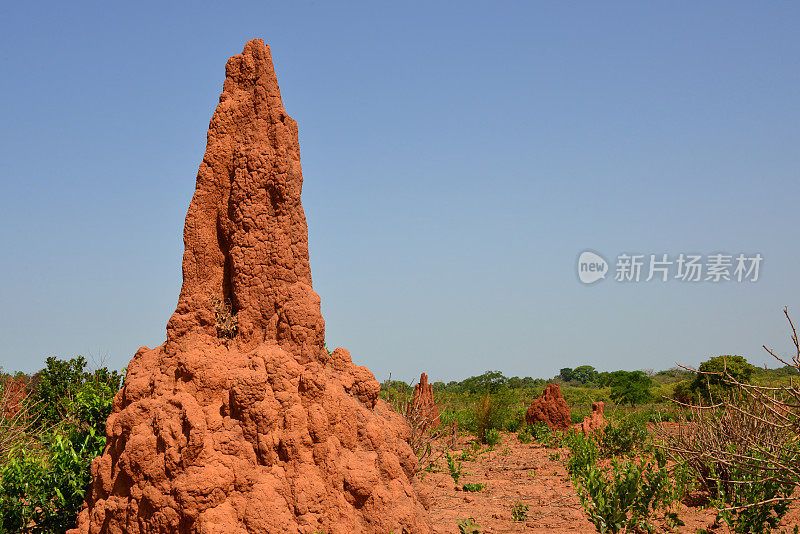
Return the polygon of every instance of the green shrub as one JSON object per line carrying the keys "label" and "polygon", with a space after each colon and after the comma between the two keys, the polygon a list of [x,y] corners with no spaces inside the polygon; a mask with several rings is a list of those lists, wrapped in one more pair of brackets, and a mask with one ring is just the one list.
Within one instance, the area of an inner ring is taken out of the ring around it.
{"label": "green shrub", "polygon": [[502,387],[496,392],[491,394],[487,393],[478,398],[474,408],[474,422],[469,426],[480,439],[484,441],[487,430],[501,430],[507,428],[518,429],[520,422],[519,409],[515,407],[517,400],[512,392]]}
{"label": "green shrub", "polygon": [[87,361],[80,356],[66,361],[51,357],[47,358],[45,369],[36,374],[33,380],[26,400],[31,406],[31,410],[36,417],[38,426],[43,429],[65,425],[90,427],[98,430],[103,435],[105,431],[105,422],[111,410],[113,398],[121,386],[122,376],[118,371],[110,372],[106,367],[90,373],[86,371]]}
{"label": "green shrub", "polygon": [[609,422],[597,436],[599,442],[601,457],[608,458],[614,456],[626,456],[649,447],[650,436],[647,427],[648,413],[642,414],[631,414]]}
{"label": "green shrub", "polygon": [[524,426],[523,424],[526,408],[524,407],[519,407],[515,409],[510,408],[508,411],[508,415],[504,424],[504,429],[510,432],[517,432],[520,428]]}
{"label": "green shrub", "polygon": [[500,432],[496,429],[490,428],[485,431],[484,438],[484,442],[490,447],[494,447],[499,443],[500,439]]}
{"label": "green shrub", "polygon": [[572,424],[578,424],[582,423],[584,419],[590,412],[584,408],[573,408],[570,412],[570,418]]}
{"label": "green shrub", "polygon": [[[716,487],[716,495],[711,502],[718,510],[719,518],[726,522],[736,533],[757,533],[768,532],[776,528],[783,517],[788,511],[791,496],[795,485],[768,479],[765,473],[739,466],[733,466],[717,464],[709,466],[709,478],[714,479]],[[748,456],[764,459],[765,457],[757,451],[749,451]],[[796,462],[798,457],[786,459],[790,462]]]}
{"label": "green shrub", "polygon": [[633,407],[637,404],[649,402],[654,398],[650,389],[653,385],[653,381],[642,371],[617,371],[609,384],[611,388],[610,396],[613,401],[618,404],[628,404]]}
{"label": "green shrub", "polygon": [[522,426],[517,433],[518,440],[522,443],[526,444],[531,442],[532,438],[530,428],[527,426]]}
{"label": "green shrub", "polygon": [[561,435],[550,430],[550,428],[544,423],[537,423],[528,427],[528,430],[533,440],[547,447],[558,447],[561,443]]}
{"label": "green shrub", "polygon": [[463,491],[468,492],[478,492],[482,491],[485,487],[485,484],[477,483],[467,483],[462,486]]}
{"label": "green shrub", "polygon": [[14,449],[0,474],[3,483],[0,487],[0,532],[13,532],[48,533],[63,532],[75,526],[76,517],[83,503],[91,478],[89,467],[93,458],[101,453],[105,445],[105,436],[99,435],[91,428],[82,433],[74,432],[69,435],[53,434],[44,439],[45,450],[32,453],[22,448]]}
{"label": "green shrub", "polygon": [[570,474],[574,476],[584,471],[589,467],[594,465],[598,459],[599,453],[598,446],[594,439],[585,436],[581,433],[571,432],[566,434],[564,440],[565,444],[570,450],[570,456],[567,463],[567,469]]}
{"label": "green shrub", "polygon": [[615,457],[609,467],[604,468],[591,465],[573,475],[573,483],[577,490],[583,507],[598,532],[614,532],[640,530],[653,531],[654,527],[650,522],[656,511],[661,510],[671,525],[681,524],[676,515],[670,508],[676,500],[676,493],[672,485],[669,473],[663,460],[655,466],[651,460],[643,461],[627,461],[619,462]]}
{"label": "green shrub", "polygon": [[27,438],[16,443],[2,460],[0,474],[0,532],[61,533],[73,527],[90,482],[90,465],[93,458],[102,453],[105,446],[105,425],[112,408],[113,398],[120,386],[121,374],[103,368],[92,373],[86,372],[86,360],[80,357],[65,361],[48,357],[46,368],[38,373],[31,382],[25,402],[37,419]]}

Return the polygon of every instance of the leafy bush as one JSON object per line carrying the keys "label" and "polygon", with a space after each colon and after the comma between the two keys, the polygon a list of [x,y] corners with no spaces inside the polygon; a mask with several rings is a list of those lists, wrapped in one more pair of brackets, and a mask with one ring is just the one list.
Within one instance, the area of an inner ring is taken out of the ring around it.
{"label": "leafy bush", "polygon": [[[716,482],[716,496],[711,502],[718,510],[718,514],[736,533],[757,533],[768,532],[777,527],[781,519],[788,511],[791,496],[794,490],[794,485],[765,477],[764,474],[742,466],[728,466],[716,464],[709,467],[710,477]],[[757,451],[750,451],[749,455],[763,460],[765,457]],[[785,459],[790,462],[797,462],[799,457]]]}
{"label": "leafy bush", "polygon": [[528,430],[533,440],[547,447],[556,447],[561,445],[561,435],[551,431],[545,423],[537,423],[527,427]]}
{"label": "leafy bush", "polygon": [[522,443],[526,444],[531,442],[532,438],[531,434],[530,427],[526,426],[522,426],[517,433],[518,440]]}
{"label": "leafy bush", "polygon": [[485,488],[485,484],[477,483],[467,483],[463,485],[462,489],[467,492],[479,492],[481,491]]}
{"label": "leafy bush", "polygon": [[647,446],[650,437],[647,427],[648,413],[643,414],[632,414],[609,422],[597,436],[599,443],[601,456],[605,458],[628,455],[641,450]]}
{"label": "leafy bush", "polygon": [[565,444],[570,450],[570,456],[567,465],[567,469],[570,474],[574,476],[584,471],[589,467],[594,465],[598,459],[599,453],[598,446],[594,439],[585,436],[581,433],[569,432],[564,439]]}
{"label": "leafy bush", "polygon": [[505,428],[512,428],[517,429],[520,423],[519,410],[515,407],[516,399],[514,395],[506,389],[502,389],[497,392],[492,394],[487,393],[481,396],[475,405],[474,418],[474,423],[470,425],[481,440],[485,440],[487,430],[501,430]]}
{"label": "leafy bush", "polygon": [[93,458],[101,453],[105,446],[105,422],[111,411],[114,396],[120,386],[121,374],[103,368],[92,373],[86,372],[86,360],[80,357],[66,361],[48,358],[46,368],[38,373],[31,382],[24,403],[35,416],[35,425],[30,428],[25,440],[20,439],[4,457],[0,471],[0,532],[59,533],[73,527],[90,481],[90,465]]}
{"label": "leafy bush", "polygon": [[43,429],[67,425],[98,428],[102,435],[105,431],[105,422],[111,410],[113,398],[121,386],[122,376],[118,371],[111,372],[105,367],[90,373],[86,371],[87,361],[81,356],[69,360],[62,360],[52,357],[47,357],[45,369],[36,374],[31,382],[30,391],[26,400],[31,406],[38,425]]}
{"label": "leafy bush", "polygon": [[500,434],[498,430],[489,428],[485,432],[484,437],[484,441],[489,447],[493,447],[499,443],[500,439]]}
{"label": "leafy bush", "polygon": [[83,503],[91,478],[89,467],[93,458],[101,453],[105,446],[105,436],[97,434],[93,428],[85,432],[73,432],[68,435],[52,434],[44,438],[45,451],[31,453],[21,447],[13,451],[0,474],[3,483],[0,489],[0,531],[40,533],[64,532],[75,525],[77,514]]}
{"label": "leafy bush", "polygon": [[638,530],[654,531],[650,521],[657,510],[663,511],[669,522],[675,525],[681,524],[676,516],[670,509],[677,497],[663,458],[655,466],[651,460],[643,461],[627,461],[619,462],[615,457],[609,467],[599,467],[591,465],[573,475],[573,483],[578,491],[582,506],[598,532],[614,532]]}

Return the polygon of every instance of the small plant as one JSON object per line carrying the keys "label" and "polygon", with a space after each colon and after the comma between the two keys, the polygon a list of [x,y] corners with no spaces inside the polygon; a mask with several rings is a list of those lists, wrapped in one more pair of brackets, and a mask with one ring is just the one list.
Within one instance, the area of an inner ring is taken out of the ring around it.
{"label": "small plant", "polygon": [[524,426],[519,429],[517,436],[520,443],[526,444],[531,442],[532,438],[529,427]]}
{"label": "small plant", "polygon": [[455,484],[458,485],[459,480],[461,475],[461,471],[462,463],[451,456],[447,450],[445,452],[445,457],[447,464],[449,472]]}
{"label": "small plant", "polygon": [[215,295],[211,295],[209,299],[212,305],[215,317],[215,325],[218,337],[227,340],[234,338],[238,328],[238,322],[232,306],[229,300],[221,298]]}
{"label": "small plant", "polygon": [[490,447],[494,447],[499,443],[500,439],[500,432],[496,429],[490,428],[485,431],[484,438],[485,443]]}
{"label": "small plant", "polygon": [[463,448],[461,454],[456,458],[464,461],[474,461],[481,452],[481,444],[477,441],[472,441],[469,448]]}
{"label": "small plant", "polygon": [[558,461],[560,460],[561,452],[559,451],[555,451],[557,452],[550,453],[549,456],[550,460],[553,461]]}
{"label": "small plant", "polygon": [[521,522],[526,520],[529,508],[527,505],[520,501],[518,501],[511,506],[512,520],[516,522]]}
{"label": "small plant", "polygon": [[470,517],[466,519],[457,521],[458,528],[460,534],[481,534],[480,526],[475,522],[475,518]]}
{"label": "small plant", "polygon": [[485,487],[485,484],[477,483],[467,483],[462,486],[463,491],[468,492],[478,492],[482,491]]}

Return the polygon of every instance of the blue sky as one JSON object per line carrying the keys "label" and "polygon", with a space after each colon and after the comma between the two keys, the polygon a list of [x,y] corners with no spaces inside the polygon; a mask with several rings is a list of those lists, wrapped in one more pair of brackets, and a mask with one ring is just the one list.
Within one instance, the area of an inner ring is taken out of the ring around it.
{"label": "blue sky", "polygon": [[[676,362],[695,364],[717,354],[742,354],[755,363],[773,363],[760,345],[790,348],[782,307],[800,310],[798,226],[800,119],[800,5],[788,2],[430,3],[355,3],[291,2],[134,4],[6,2],[0,9],[0,180],[0,278],[0,364],[7,370],[36,371],[47,356],[83,356],[121,369],[140,345],[160,345],[179,292],[183,221],[205,145],[205,134],[224,80],[224,62],[255,36],[270,43],[287,112],[299,122],[314,285],[322,298],[329,347],[344,346],[379,378],[413,379],[426,370],[433,380],[458,379],[492,369],[519,376],[552,377],[562,367],[590,364],[602,370],[668,368]],[[619,253],[760,253],[764,258],[757,283],[618,283],[609,278],[587,287],[577,280],[576,258],[590,248],[613,263]]]}

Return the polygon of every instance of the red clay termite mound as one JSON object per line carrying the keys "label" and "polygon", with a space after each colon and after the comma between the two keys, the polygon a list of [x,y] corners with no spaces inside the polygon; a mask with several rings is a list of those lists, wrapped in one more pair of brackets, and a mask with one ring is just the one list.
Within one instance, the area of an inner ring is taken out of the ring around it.
{"label": "red clay termite mound", "polygon": [[409,415],[412,414],[421,421],[421,430],[438,428],[440,425],[440,416],[439,409],[433,396],[432,386],[428,382],[428,376],[423,372],[418,383],[414,386],[412,402],[409,406]]}
{"label": "red clay termite mound", "polygon": [[525,418],[528,425],[539,423],[545,423],[550,429],[557,430],[566,430],[571,426],[570,409],[560,391],[560,386],[556,383],[548,383],[542,395],[538,398],[534,399],[527,411]]}
{"label": "red clay termite mound", "polygon": [[353,364],[347,351],[340,348],[329,354],[324,347],[324,325],[318,296],[312,289],[306,221],[300,201],[302,184],[297,125],[284,111],[269,49],[261,40],[253,40],[227,62],[224,89],[210,123],[206,152],[200,167],[184,230],[183,283],[176,311],[168,322],[166,343],[154,349],[140,348],[130,363],[123,389],[117,394],[107,426],[108,448],[92,465],[93,483],[73,534],[104,533],[279,533],[430,532],[429,520],[414,488],[415,457],[407,441],[409,429],[402,417],[378,399],[379,385],[370,370]]}
{"label": "red clay termite mound", "polygon": [[607,423],[604,417],[604,402],[600,401],[592,404],[592,412],[584,418],[583,422],[575,426],[587,436],[603,428]]}

